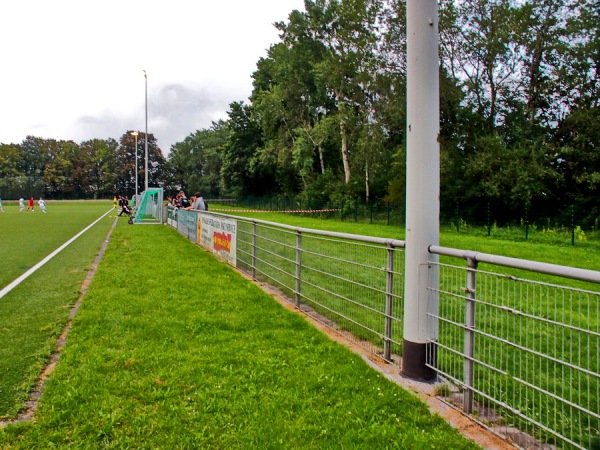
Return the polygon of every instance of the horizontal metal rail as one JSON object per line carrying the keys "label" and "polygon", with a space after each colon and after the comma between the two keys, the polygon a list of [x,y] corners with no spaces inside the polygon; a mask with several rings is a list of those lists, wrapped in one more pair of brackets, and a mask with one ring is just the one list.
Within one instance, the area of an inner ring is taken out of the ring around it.
{"label": "horizontal metal rail", "polygon": [[429,253],[460,258],[465,260],[470,259],[476,262],[480,262],[534,272],[566,278],[568,278],[600,284],[600,272],[589,270],[540,262],[477,252],[473,251],[462,250],[432,245],[429,248]]}
{"label": "horizontal metal rail", "polygon": [[[600,272],[431,245],[430,253],[465,260],[465,265],[434,263],[439,269],[439,284],[427,287],[438,302],[431,305],[427,316],[439,327],[438,339],[428,342],[437,358],[429,361],[428,366],[450,383],[462,390],[463,408],[449,402],[494,432],[527,448],[540,448],[549,443],[558,448],[572,448],[587,449],[593,439],[598,439],[600,426],[600,292],[537,280],[530,280],[510,274],[479,270],[478,263],[592,283],[600,284]],[[516,429],[529,437],[515,437]],[[479,419],[481,415],[495,418]]]}

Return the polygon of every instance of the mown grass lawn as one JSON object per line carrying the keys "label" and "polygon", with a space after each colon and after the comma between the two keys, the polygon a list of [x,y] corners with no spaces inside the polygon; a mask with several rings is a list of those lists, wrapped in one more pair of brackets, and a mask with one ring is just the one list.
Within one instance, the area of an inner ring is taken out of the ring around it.
{"label": "mown grass lawn", "polygon": [[[0,300],[0,417],[14,417],[21,409],[56,343],[57,338],[68,319],[69,311],[78,298],[83,281],[114,219],[106,217]],[[39,211],[18,213],[18,207],[5,206],[5,213],[0,213],[0,224],[3,234],[0,256],[0,289],[5,286],[37,263],[109,210],[109,202],[80,202],[62,203],[48,202],[48,215]]]}
{"label": "mown grass lawn", "polygon": [[297,448],[378,448],[418,449],[427,448],[477,448],[437,416],[433,416],[419,400],[369,367],[359,356],[319,332],[302,317],[286,309],[252,283],[166,226],[129,226],[122,222],[117,226],[108,249],[74,323],[60,362],[48,382],[34,422],[8,426],[0,431],[0,448]]}
{"label": "mown grass lawn", "polygon": [[[490,264],[480,264],[477,291],[477,335],[476,360],[485,362],[475,368],[476,388],[487,393],[501,393],[500,401],[507,401],[510,406],[532,417],[555,430],[569,437],[585,445],[591,435],[597,434],[597,423],[590,414],[582,416],[559,403],[549,405],[551,398],[533,394],[511,377],[522,379],[557,397],[576,401],[579,406],[588,411],[596,411],[598,402],[598,383],[593,374],[598,372],[598,285]],[[600,270],[600,261],[593,246],[569,246],[535,242],[515,241],[446,231],[440,237],[442,246],[595,270]],[[440,283],[449,294],[440,294],[440,314],[447,320],[440,323],[439,342],[454,349],[456,353],[439,350],[438,367],[460,380],[463,373],[463,360],[457,356],[464,348],[464,331],[447,323],[465,323],[464,290],[466,283],[465,260],[441,256],[440,262],[451,265],[440,269]],[[275,213],[242,213],[258,218],[306,228],[322,228],[356,234],[402,239],[405,232],[394,227],[364,224],[346,224]],[[381,347],[379,334],[371,336],[361,330],[356,331],[344,318],[350,316],[354,302],[374,308],[383,307],[366,294],[362,297],[356,291],[345,296],[353,301],[337,301],[333,307],[328,295],[322,295],[317,304],[325,306],[318,311],[358,337]],[[269,283],[279,283],[277,269],[287,263],[287,274],[294,274],[294,233],[288,232],[290,255],[280,262],[276,251],[263,250],[269,254],[261,259],[260,251],[256,249],[258,266],[264,258],[268,263],[263,271],[270,274]],[[261,225],[258,243],[278,241],[278,232]],[[566,364],[550,364],[550,360],[565,361],[582,368],[580,373],[574,370],[567,377],[572,383],[564,383]],[[323,276],[320,281],[311,281],[299,288],[305,296],[311,285],[324,286],[329,280]],[[589,293],[551,287],[547,283],[589,290]],[[349,279],[359,280],[364,269],[358,264]],[[294,280],[290,275],[287,286],[287,295],[293,298]],[[402,328],[395,327],[395,341],[402,342]],[[333,254],[333,249],[324,249],[323,243],[317,254],[324,255]],[[515,277],[536,281],[517,285]],[[334,273],[335,267],[328,267],[318,273]],[[521,313],[513,315],[503,312],[505,307]],[[489,371],[490,366],[500,368],[500,375]],[[309,233],[302,232],[303,249]],[[553,442],[554,437],[540,434],[541,438]],[[352,270],[347,262],[344,266],[346,276]],[[304,269],[301,277],[304,283],[309,276]],[[363,325],[369,322],[362,315],[358,321]],[[306,254],[302,254],[303,264],[308,265]],[[502,339],[491,339],[485,336],[500,336]],[[523,346],[531,351],[514,350]],[[505,346],[504,339],[513,344]],[[384,280],[380,280],[382,293]]]}
{"label": "mown grass lawn", "polygon": [[34,212],[25,212],[19,213],[17,202],[4,202],[4,213],[0,213],[0,229],[2,233],[2,242],[0,246],[0,287],[3,287],[34,265],[107,211],[112,206],[112,202],[104,201],[47,201],[47,214],[42,213],[36,205]]}

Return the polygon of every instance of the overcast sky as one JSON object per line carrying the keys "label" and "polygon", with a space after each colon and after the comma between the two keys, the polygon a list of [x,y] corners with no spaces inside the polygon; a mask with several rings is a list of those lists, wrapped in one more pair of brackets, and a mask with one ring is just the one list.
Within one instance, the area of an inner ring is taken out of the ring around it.
{"label": "overcast sky", "polygon": [[145,82],[143,70],[148,73],[148,132],[154,134],[165,156],[172,145],[197,130],[210,127],[212,121],[225,118],[229,103],[248,99],[252,88],[251,75],[259,58],[265,55],[269,46],[279,41],[273,22],[286,21],[292,9],[304,10],[304,0],[7,0],[0,3],[0,143],[20,143],[29,135],[49,139],[81,141],[96,138],[118,138],[129,129],[145,130]]}

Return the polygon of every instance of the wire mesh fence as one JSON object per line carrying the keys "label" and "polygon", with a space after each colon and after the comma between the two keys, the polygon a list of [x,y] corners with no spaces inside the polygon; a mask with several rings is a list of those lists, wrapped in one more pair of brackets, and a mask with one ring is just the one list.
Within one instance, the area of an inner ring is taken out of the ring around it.
{"label": "wire mesh fence", "polygon": [[[440,224],[445,231],[474,235],[491,236],[515,240],[527,240],[535,242],[554,242],[580,245],[589,242],[600,242],[600,210],[589,202],[581,202],[577,204],[557,205],[551,202],[541,203],[506,204],[495,200],[487,200],[465,203],[441,196]],[[279,212],[352,222],[404,226],[405,222],[405,202],[378,200],[366,202],[359,198],[321,201],[299,198],[244,197],[246,198],[220,200],[214,198],[211,203],[251,209],[259,211]]]}
{"label": "wire mesh fence", "polygon": [[432,366],[447,383],[444,399],[480,422],[493,431],[524,448],[590,448],[597,439],[600,428],[600,293],[579,287],[571,287],[486,271],[464,265],[439,264],[439,287],[430,287],[437,295],[437,310],[429,310],[430,318],[439,324],[437,341],[430,342],[438,361],[431,361]]}
{"label": "wire mesh fence", "polygon": [[402,315],[403,267],[404,261],[401,241],[358,241],[338,233],[329,233],[316,230],[288,229],[238,218],[238,235],[237,260],[238,268],[248,273],[259,281],[267,283],[305,312],[323,324],[337,331],[368,350],[395,364],[400,364],[402,336]]}
{"label": "wire mesh fence", "polygon": [[[445,254],[433,245],[429,251],[442,255],[439,263],[430,263],[428,270],[439,283],[429,285],[433,307],[428,313],[437,328],[437,338],[429,343],[430,365],[440,376],[438,395],[450,404],[499,435],[523,448],[596,448],[600,443],[600,273],[490,255],[480,268],[476,259],[463,256],[476,253],[451,249]],[[400,367],[402,354],[404,310],[404,241],[299,228],[255,219],[216,214],[237,222],[237,268],[276,292],[305,313],[371,352]],[[193,242],[199,240],[196,212],[180,211],[177,215],[169,210],[168,223]],[[512,260],[514,265],[501,264],[500,260]]]}

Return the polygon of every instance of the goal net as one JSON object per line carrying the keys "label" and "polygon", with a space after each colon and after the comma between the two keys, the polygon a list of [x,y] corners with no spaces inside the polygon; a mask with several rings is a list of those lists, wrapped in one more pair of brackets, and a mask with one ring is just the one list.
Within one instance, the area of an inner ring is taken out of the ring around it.
{"label": "goal net", "polygon": [[141,192],[139,204],[135,204],[136,211],[134,223],[139,224],[162,224],[163,220],[163,188],[150,188],[142,193]]}

